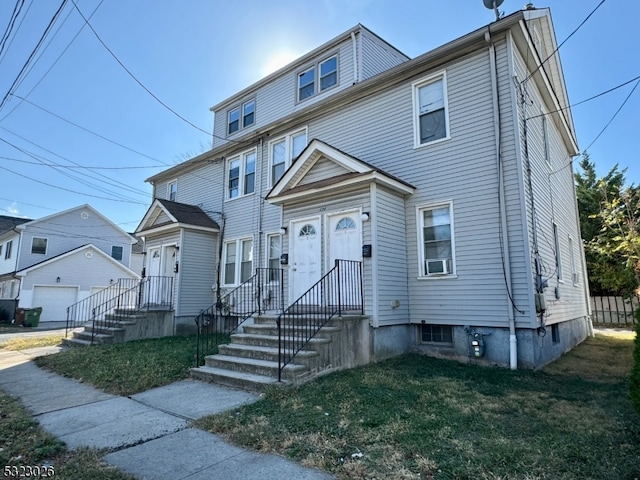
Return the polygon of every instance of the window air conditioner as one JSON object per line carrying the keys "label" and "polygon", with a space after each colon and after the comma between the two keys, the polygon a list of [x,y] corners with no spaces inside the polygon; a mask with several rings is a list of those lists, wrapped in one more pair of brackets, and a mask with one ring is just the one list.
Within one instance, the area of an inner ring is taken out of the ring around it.
{"label": "window air conditioner", "polygon": [[448,263],[448,259],[429,259],[425,261],[426,267],[426,271],[427,275],[438,275],[449,274]]}

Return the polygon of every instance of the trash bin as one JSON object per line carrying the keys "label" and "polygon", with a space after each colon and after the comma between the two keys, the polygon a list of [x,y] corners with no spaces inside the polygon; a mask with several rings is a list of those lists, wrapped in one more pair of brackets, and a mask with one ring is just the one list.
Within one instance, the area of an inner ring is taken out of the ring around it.
{"label": "trash bin", "polygon": [[24,327],[37,327],[39,324],[39,319],[42,312],[42,307],[37,307],[33,308],[25,309],[25,314]]}
{"label": "trash bin", "polygon": [[14,324],[17,325],[21,325],[24,323],[25,317],[25,309],[23,308],[16,308],[15,313]]}

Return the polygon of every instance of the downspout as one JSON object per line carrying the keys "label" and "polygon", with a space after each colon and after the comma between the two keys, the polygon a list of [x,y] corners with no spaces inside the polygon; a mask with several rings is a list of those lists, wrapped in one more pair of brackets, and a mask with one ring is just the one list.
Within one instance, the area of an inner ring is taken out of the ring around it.
{"label": "downspout", "polygon": [[359,82],[359,72],[357,56],[357,44],[355,32],[352,32],[351,35],[352,44],[353,66],[354,77],[353,80],[353,84],[355,84]]}
{"label": "downspout", "polygon": [[486,36],[486,40],[489,45],[489,50],[490,70],[492,86],[493,115],[497,170],[498,178],[498,195],[500,218],[500,222],[502,234],[500,241],[502,242],[502,260],[504,279],[507,290],[509,334],[509,363],[512,370],[517,369],[517,341],[513,300],[511,294],[512,290],[509,246],[507,230],[507,224],[505,203],[504,196],[504,184],[502,168],[501,149],[501,144],[499,90],[497,75],[497,67],[495,46],[491,37],[490,28],[488,27]]}
{"label": "downspout", "polygon": [[[263,170],[268,162],[264,162],[263,141],[262,135],[259,140],[260,170],[260,176],[256,180],[256,186],[255,188],[258,194],[258,229],[257,255],[253,254],[255,259],[257,256],[257,265],[259,266],[263,265],[262,250],[263,224],[263,208],[265,199],[263,195],[262,186],[263,174],[264,176]],[[256,269],[255,264],[254,266],[254,272]],[[256,163],[258,160],[256,157]]]}
{"label": "downspout", "polygon": [[[18,280],[18,286],[15,298],[14,299],[15,305],[14,309],[17,310],[19,303],[22,284],[22,277],[17,277],[16,274],[18,270],[18,261],[20,257],[21,252],[22,238],[22,233],[16,230],[15,226],[11,229],[18,234],[18,239],[16,247],[16,252],[14,270],[12,274],[12,278]],[[15,318],[15,310],[14,312],[14,320]]]}

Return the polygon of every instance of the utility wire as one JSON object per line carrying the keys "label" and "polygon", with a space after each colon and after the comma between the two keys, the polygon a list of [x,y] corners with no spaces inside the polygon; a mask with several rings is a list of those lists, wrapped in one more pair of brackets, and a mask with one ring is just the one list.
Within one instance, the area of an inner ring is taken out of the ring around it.
{"label": "utility wire", "polygon": [[100,134],[71,121],[34,103],[26,98],[13,94],[11,95],[17,98],[52,116],[53,116],[82,130],[120,147],[144,157],[155,161],[164,166],[175,166],[170,164],[140,152],[108,138]]}
{"label": "utility wire", "polygon": [[6,102],[9,96],[13,91],[25,71],[47,36],[53,25],[59,16],[67,2],[67,0],[62,0],[61,4],[50,21],[41,37],[24,64],[5,95],[0,103],[0,110],[2,109]]}
{"label": "utility wire", "polygon": [[49,163],[33,162],[21,159],[14,158],[10,157],[0,156],[0,159],[2,159],[30,165],[47,166],[69,169],[103,170],[124,170],[147,169],[156,169],[159,167],[156,165],[139,166],[117,167],[93,166],[81,165],[62,165],[55,163]]}
{"label": "utility wire", "polygon": [[22,8],[24,4],[24,0],[17,0],[7,26],[0,42],[0,59],[2,58],[2,54],[5,48],[7,41],[11,34],[16,21],[20,14]]}
{"label": "utility wire", "polygon": [[523,80],[523,84],[529,80],[558,50],[574,35],[605,2],[607,0],[601,0],[600,2],[574,30],[569,35],[566,39],[562,41],[550,55],[541,62],[539,66],[535,69]]}
{"label": "utility wire", "polygon": [[199,127],[181,115],[170,107],[152,92],[128,69],[105,43],[78,7],[75,0],[70,0],[79,14],[98,40],[107,51],[125,71],[132,79],[160,104],[176,116],[197,130],[211,136],[211,133]]}

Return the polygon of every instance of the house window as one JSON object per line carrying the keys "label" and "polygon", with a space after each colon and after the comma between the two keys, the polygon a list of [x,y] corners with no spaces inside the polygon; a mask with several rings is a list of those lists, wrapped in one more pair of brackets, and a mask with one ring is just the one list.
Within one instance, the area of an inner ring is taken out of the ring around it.
{"label": "house window", "polygon": [[560,342],[559,331],[559,325],[557,324],[552,324],[551,326],[552,342],[554,343],[558,343]]}
{"label": "house window", "polygon": [[453,339],[452,326],[448,325],[421,324],[420,326],[421,330],[421,341],[424,343],[438,343],[453,344]]}
{"label": "house window", "polygon": [[255,117],[256,105],[255,100],[252,99],[228,111],[228,115],[227,134],[230,135],[242,129],[249,127],[255,123]]}
{"label": "house window", "polygon": [[229,160],[228,169],[228,199],[236,198],[245,195],[254,193],[255,187],[256,152],[254,150],[240,155]]}
{"label": "house window", "polygon": [[573,238],[569,235],[568,239],[570,262],[572,277],[572,284],[577,285],[579,281],[579,277],[576,266],[575,257],[575,250]]}
{"label": "house window", "polygon": [[559,281],[563,280],[562,270],[561,255],[559,238],[558,233],[558,227],[554,222],[553,227],[553,234],[555,250],[555,254],[556,274]]}
{"label": "house window", "polygon": [[551,160],[550,151],[549,138],[548,123],[545,110],[541,112],[542,125],[543,145],[543,149],[544,159],[547,163],[551,169]]}
{"label": "house window", "polygon": [[301,101],[314,95],[322,92],[338,84],[338,61],[337,56],[333,56],[318,63],[304,71],[298,74],[298,101]]}
{"label": "house window", "polygon": [[12,241],[8,241],[6,244],[5,249],[5,259],[9,259],[11,258],[12,248]]}
{"label": "house window", "polygon": [[31,253],[34,254],[46,254],[47,244],[47,240],[46,238],[42,238],[34,237],[32,240]]}
{"label": "house window", "polygon": [[270,161],[271,167],[270,169],[271,175],[270,182],[272,187],[281,178],[286,170],[291,164],[294,159],[297,158],[307,145],[307,130],[303,129],[284,136],[270,143]]}
{"label": "house window", "polygon": [[269,281],[276,281],[279,279],[279,275],[278,271],[280,268],[281,242],[281,236],[278,234],[274,234],[267,237],[267,266],[270,270],[269,271]]}
{"label": "house window", "polygon": [[2,243],[1,245],[0,243],[0,256],[2,255],[3,247]]}
{"label": "house window", "polygon": [[454,274],[454,243],[452,213],[452,204],[445,204],[432,207],[422,208],[418,210],[419,237],[421,258],[421,270],[420,275],[430,277]]}
{"label": "house window", "polygon": [[177,181],[175,180],[170,182],[169,182],[167,186],[168,192],[168,199],[171,201],[176,201],[177,193]]}
{"label": "house window", "polygon": [[239,130],[240,120],[240,108],[236,107],[228,112],[228,127],[227,131],[229,135],[234,133]]}
{"label": "house window", "polygon": [[224,268],[223,283],[226,285],[234,285],[237,283],[242,283],[249,279],[252,275],[253,265],[253,241],[250,239],[242,239],[224,243]]}
{"label": "house window", "polygon": [[115,259],[115,260],[122,261],[123,257],[123,247],[121,246],[112,246],[111,251],[111,257]]}
{"label": "house window", "polygon": [[414,115],[415,143],[416,147],[430,143],[441,139],[448,138],[449,134],[447,105],[446,94],[446,80],[445,73],[441,73],[437,75],[413,84]]}

